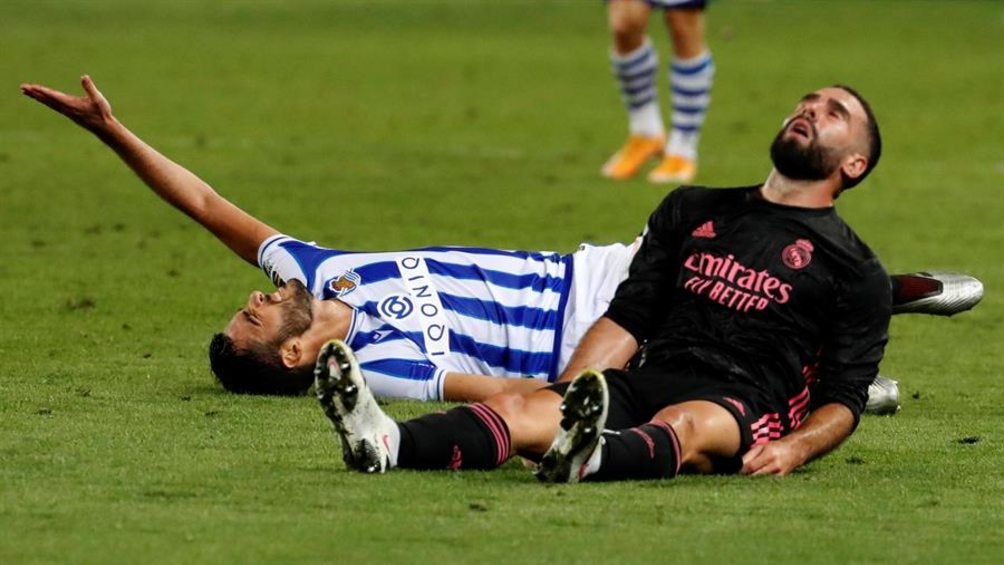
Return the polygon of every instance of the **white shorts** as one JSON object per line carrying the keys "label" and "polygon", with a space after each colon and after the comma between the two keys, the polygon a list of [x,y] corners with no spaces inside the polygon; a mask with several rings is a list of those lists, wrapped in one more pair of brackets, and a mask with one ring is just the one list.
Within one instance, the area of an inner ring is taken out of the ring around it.
{"label": "white shorts", "polygon": [[639,238],[629,245],[617,244],[603,246],[581,245],[573,255],[573,279],[565,315],[558,367],[558,375],[562,372],[585,333],[606,311],[620,282],[627,277],[628,269],[641,240]]}

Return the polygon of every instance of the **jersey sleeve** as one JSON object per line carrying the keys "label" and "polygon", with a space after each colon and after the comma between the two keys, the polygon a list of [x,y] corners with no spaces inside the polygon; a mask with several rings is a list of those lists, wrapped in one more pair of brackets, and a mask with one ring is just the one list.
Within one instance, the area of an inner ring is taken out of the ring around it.
{"label": "jersey sleeve", "polygon": [[355,352],[362,373],[373,394],[381,398],[404,398],[425,401],[442,401],[446,370],[436,366],[428,361],[417,345],[401,333],[395,331],[387,325],[383,329],[373,332],[361,332],[354,335],[350,341],[350,345]]}
{"label": "jersey sleeve", "polygon": [[305,272],[297,258],[284,244],[294,242],[306,246],[312,246],[312,244],[301,242],[285,235],[279,234],[264,240],[258,249],[258,265],[274,284],[278,286],[291,279],[297,279],[310,289],[309,279],[312,274]]}
{"label": "jersey sleeve", "polygon": [[863,277],[842,285],[837,294],[833,316],[827,338],[824,342],[820,357],[819,378],[812,391],[813,408],[829,403],[840,403],[851,409],[855,417],[855,426],[866,404],[868,387],[877,375],[887,341],[892,299],[888,276],[876,259],[872,259]]}
{"label": "jersey sleeve", "polygon": [[426,362],[397,359],[383,359],[361,364],[360,368],[368,385],[375,396],[381,398],[404,398],[425,401],[442,401],[446,371]]}
{"label": "jersey sleeve", "polygon": [[678,258],[682,240],[679,234],[680,204],[684,190],[678,189],[668,195],[650,217],[642,236],[642,242],[629,268],[628,276],[619,286],[605,316],[629,332],[641,344],[654,332],[659,321],[663,320],[669,307],[679,269]]}

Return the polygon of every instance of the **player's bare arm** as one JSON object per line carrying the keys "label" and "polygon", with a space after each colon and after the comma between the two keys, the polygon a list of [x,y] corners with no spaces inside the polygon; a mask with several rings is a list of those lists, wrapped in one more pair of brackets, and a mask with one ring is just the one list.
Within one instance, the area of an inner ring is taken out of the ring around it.
{"label": "player's bare arm", "polygon": [[158,152],[133,133],[114,117],[109,102],[99,91],[90,77],[86,75],[80,78],[86,96],[79,97],[37,84],[22,84],[20,88],[23,93],[58,112],[92,133],[109,147],[160,197],[207,229],[239,256],[253,265],[257,265],[257,252],[260,242],[279,232],[240,209],[217,193],[205,182],[189,171]]}
{"label": "player's bare arm", "polygon": [[569,381],[586,369],[604,370],[610,368],[623,368],[638,350],[639,345],[635,338],[626,330],[615,322],[605,317],[601,317],[584,336],[558,381],[563,382]]}
{"label": "player's bare arm", "polygon": [[850,409],[840,403],[831,403],[822,406],[812,412],[799,428],[781,439],[752,447],[743,457],[742,473],[750,475],[786,475],[801,466],[828,453],[840,445],[854,430],[854,416]]}
{"label": "player's bare arm", "polygon": [[498,394],[509,393],[523,394],[545,387],[548,383],[540,380],[529,378],[503,378],[485,375],[451,372],[446,374],[443,386],[443,400],[451,402],[481,402]]}

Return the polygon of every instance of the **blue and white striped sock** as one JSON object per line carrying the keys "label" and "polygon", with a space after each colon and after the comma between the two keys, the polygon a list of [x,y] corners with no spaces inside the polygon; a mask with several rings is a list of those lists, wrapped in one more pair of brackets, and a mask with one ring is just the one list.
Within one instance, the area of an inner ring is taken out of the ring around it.
{"label": "blue and white striped sock", "polygon": [[711,52],[706,50],[698,56],[687,59],[673,59],[669,67],[670,86],[672,98],[672,127],[666,150],[666,155],[679,155],[696,160],[700,133],[711,99],[711,92],[715,70]]}
{"label": "blue and white striped sock", "polygon": [[656,53],[650,41],[646,38],[645,42],[632,52],[622,55],[611,53],[611,61],[613,72],[621,91],[623,101],[629,115],[629,129],[631,134],[649,137],[656,137],[664,135],[665,130],[659,110],[655,80],[659,65]]}

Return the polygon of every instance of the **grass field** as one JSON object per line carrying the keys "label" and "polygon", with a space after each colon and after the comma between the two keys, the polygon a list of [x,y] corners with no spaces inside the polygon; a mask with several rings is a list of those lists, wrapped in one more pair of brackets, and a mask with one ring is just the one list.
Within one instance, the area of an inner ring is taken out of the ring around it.
{"label": "grass field", "polygon": [[[0,531],[0,563],[361,562],[992,563],[1004,556],[1004,303],[998,290],[1004,288],[1004,4],[997,2],[715,2],[709,13],[709,38],[719,72],[702,146],[701,184],[730,185],[760,182],[768,171],[767,146],[782,117],[804,92],[833,82],[852,84],[870,98],[882,125],[887,150],[873,178],[838,202],[842,213],[894,272],[932,268],[966,271],[984,279],[988,295],[975,311],[948,320],[905,315],[894,320],[883,373],[902,381],[903,411],[895,417],[865,417],[853,438],[836,453],[787,478],[687,477],[671,482],[543,487],[515,462],[494,473],[393,473],[382,478],[347,473],[326,422],[312,399],[247,398],[221,393],[208,371],[205,345],[252,290],[268,283],[190,221],[163,205],[95,139],[17,92],[25,80],[77,91],[77,76],[90,72],[127,125],[243,207],[291,235],[342,248],[387,249],[446,243],[570,251],[579,241],[620,242],[635,235],[665,190],[638,181],[616,184],[600,179],[597,168],[625,135],[624,116],[608,70],[605,16],[600,1],[149,1],[5,1],[0,3]],[[386,407],[395,416],[415,415],[430,407],[401,401]],[[666,35],[653,24],[657,44],[665,54]]]}

